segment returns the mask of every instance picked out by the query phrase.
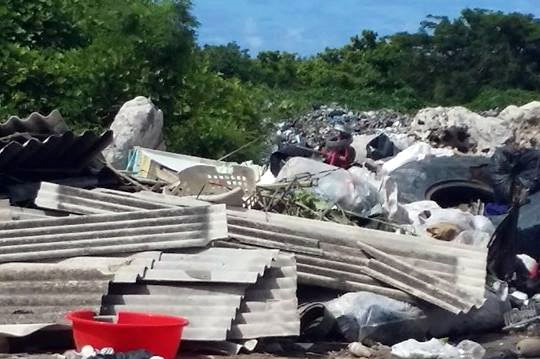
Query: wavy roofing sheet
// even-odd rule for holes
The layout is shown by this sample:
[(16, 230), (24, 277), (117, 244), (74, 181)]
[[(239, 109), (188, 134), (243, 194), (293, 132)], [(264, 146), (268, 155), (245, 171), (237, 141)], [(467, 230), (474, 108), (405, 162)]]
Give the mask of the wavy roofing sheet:
[[(439, 241), (433, 239), (400, 235), (392, 233), (373, 230), (250, 210), (228, 210), (229, 236), (242, 245), (280, 249), (297, 254), (299, 281), (308, 284), (327, 286), (345, 290), (367, 290), (404, 300), (413, 300), (417, 296), (430, 302), (430, 296), (426, 291), (442, 285), (454, 286), (467, 296), (466, 302), (472, 306), (479, 305), (483, 302), (485, 287), (487, 249)], [(371, 246), (398, 261), (416, 268), (415, 278), (424, 272), (428, 277), (437, 279), (426, 288), (418, 287), (418, 283), (409, 283), (409, 287), (397, 286), (395, 280), (391, 283), (382, 275), (375, 276), (372, 268), (368, 270), (369, 260), (362, 245)], [(382, 281), (406, 292), (385, 287)], [(411, 288), (416, 289), (412, 298)]]
[(113, 141), (113, 131), (106, 131), (100, 135), (92, 131), (86, 131), (79, 135), (69, 130), (59, 112), (55, 110), (46, 117), (37, 113), (33, 113), (27, 118), (22, 120), (15, 116), (11, 117), (4, 123), (0, 125), (0, 172), (37, 172), (45, 170), (59, 172), (77, 172), (82, 169)]
[(183, 248), (202, 247), (217, 239), (227, 238), (227, 224), (224, 204), (202, 207), (174, 208), (110, 214), (104, 214), (72, 217), (4, 222), (0, 222), (0, 262), (40, 260), (50, 258), (61, 258), (85, 255), (94, 255)]
[(248, 287), (238, 312), (228, 335), (228, 339), (245, 339), (269, 337), (296, 336), (300, 335), (300, 322), (297, 310), (298, 303), (296, 294), (297, 284), (296, 264), (293, 254), (280, 253), (275, 262), (256, 283)]
[(142, 310), (158, 313), (182, 315), (190, 321), (190, 325), (186, 328), (183, 337), (188, 340), (220, 341), (233, 338), (242, 339), (266, 336), (299, 335), (299, 320), (296, 310), (296, 276), (294, 260), (291, 256), (278, 257), (278, 250), (245, 250), (218, 248), (211, 248), (205, 250), (171, 254), (163, 253), (137, 284), (113, 284), (109, 293), (104, 299), (103, 314), (111, 315), (120, 310)]

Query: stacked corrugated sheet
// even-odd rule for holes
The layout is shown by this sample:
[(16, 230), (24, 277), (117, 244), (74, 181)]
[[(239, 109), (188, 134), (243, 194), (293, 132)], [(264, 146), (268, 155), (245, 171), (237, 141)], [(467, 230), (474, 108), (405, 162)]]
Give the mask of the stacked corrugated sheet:
[(105, 214), (60, 218), (29, 220), (0, 223), (0, 262), (27, 261), (85, 255), (95, 255), (181, 248), (204, 247), (214, 240), (227, 238), (225, 205), (214, 205), (184, 208), (171, 208), (112, 214)]
[(53, 111), (47, 117), (34, 112), (27, 118), (22, 120), (17, 117), (12, 117), (0, 126), (0, 171), (3, 173), (51, 171), (63, 173), (77, 173), (85, 167), (109, 145), (113, 139), (112, 131), (107, 131), (100, 135), (92, 131), (85, 131), (81, 135), (77, 135), (68, 129), (62, 117), (57, 111)]
[(103, 314), (113, 315), (120, 310), (142, 310), (149, 312), (180, 315), (186, 317), (190, 322), (183, 335), (186, 340), (221, 341), (229, 339), (244, 339), (271, 336), (287, 336), (299, 334), (299, 319), (296, 310), (296, 275), (294, 258), (287, 256), (279, 256), (278, 250), (244, 250), (217, 248), (212, 248), (201, 251), (171, 254), (163, 253), (137, 284), (114, 284), (104, 300)]
[[(298, 264), (299, 282), (307, 284), (325, 286), (346, 290), (366, 290), (403, 300), (422, 299), (454, 312), (467, 311), (472, 307), (480, 305), (484, 302), (487, 249), (439, 241), (433, 239), (407, 236), (368, 229), (250, 210), (228, 210), (228, 221), (229, 235), (234, 241), (225, 244), (229, 246), (275, 248), (295, 253)], [(388, 288), (380, 283), (384, 283), (396, 289)], [(460, 296), (462, 300), (456, 303), (455, 299)]]
[[(445, 242), (423, 237), (416, 237), (276, 214), (270, 214), (253, 210), (231, 209), (227, 211), (229, 241), (220, 243), (224, 246), (246, 248), (267, 248), (278, 249), (295, 254), (298, 265), (299, 282), (347, 291), (364, 290), (411, 302), (421, 299), (456, 313), (481, 305), (484, 299), (487, 249)], [(95, 199), (89, 212), (103, 210), (112, 198), (98, 197), (91, 191), (77, 190), (70, 202), (75, 203), (78, 198)], [(59, 208), (65, 205), (61, 196), (53, 203), (44, 208)], [(63, 193), (70, 191), (61, 185), (43, 190)], [(129, 210), (136, 210), (137, 203), (131, 202)], [(167, 199), (165, 206), (174, 205), (174, 201)], [(160, 202), (154, 198), (151, 202), (155, 204)], [(139, 209), (149, 205), (145, 202)]]
[(62, 323), (64, 317), (70, 310), (89, 309), (99, 312), (102, 305), (102, 298), (107, 292), (111, 281), (126, 283), (135, 283), (145, 272), (147, 268), (151, 267), (154, 260), (149, 254), (124, 257), (77, 257), (50, 263), (29, 263), (21, 262), (0, 264), (0, 302), (3, 306), (0, 310), (0, 333), (17, 336), (29, 334), (40, 329)]

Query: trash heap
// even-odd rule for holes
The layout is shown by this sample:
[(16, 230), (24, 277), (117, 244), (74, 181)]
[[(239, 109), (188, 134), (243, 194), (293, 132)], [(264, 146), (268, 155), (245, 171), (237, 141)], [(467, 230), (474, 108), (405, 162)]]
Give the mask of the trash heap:
[[(505, 330), (498, 338), (517, 332), (529, 337), (511, 350), (526, 355), (537, 348), (539, 339), (531, 331), (540, 318), (540, 280), (538, 271), (540, 222), (538, 211), (540, 152), (534, 148), (537, 103), (505, 109), (490, 119), (462, 108), (421, 110), (414, 118), (387, 110), (357, 113), (325, 105), (280, 127), (280, 140), (312, 148), (323, 146), (326, 133), (339, 122), (355, 131), (356, 160), (351, 169), (338, 168), (313, 158), (289, 157), (276, 177), (264, 165), (240, 164), (165, 152), (162, 140), (163, 114), (147, 98), (139, 97), (123, 105), (111, 129), (101, 134), (71, 132), (57, 111), (48, 116), (33, 114), (27, 119), (12, 118), (0, 126), (0, 289), (0, 336), (4, 351), (50, 350), (73, 349), (63, 357), (91, 358), (136, 356), (174, 358), (177, 351), (231, 354), (261, 352), (283, 355), (338, 352), (358, 357), (443, 358), (478, 358), (502, 352), (475, 342), (475, 334)], [(177, 320), (180, 316), (190, 323), (161, 343), (148, 337), (164, 329), (151, 320)], [(504, 121), (522, 132), (512, 138), (498, 129)], [(127, 312), (137, 312), (137, 320), (130, 321)], [(128, 334), (115, 334), (117, 330), (134, 330)]]

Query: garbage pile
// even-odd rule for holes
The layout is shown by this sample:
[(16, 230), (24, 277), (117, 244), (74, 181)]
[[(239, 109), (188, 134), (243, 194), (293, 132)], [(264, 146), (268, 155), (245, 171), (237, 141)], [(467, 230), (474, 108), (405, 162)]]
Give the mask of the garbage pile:
[[(47, 333), (68, 333), (67, 357), (94, 358), (175, 357), (178, 350), (232, 355), (257, 352), (291, 355), (335, 350), (358, 357), (444, 358), (480, 358), (494, 351), (475, 342), (473, 335), (485, 332), (518, 331), (536, 341), (530, 331), (540, 318), (540, 275), (538, 270), (540, 222), (537, 207), (540, 184), (540, 152), (509, 139), (501, 140), (497, 131), (487, 133), (471, 128), (484, 117), (458, 109), (423, 110), (412, 119), (387, 110), (356, 114), (337, 107), (322, 107), (281, 129), (282, 139), (306, 152), (281, 151), (275, 176), (270, 164), (233, 163), (163, 151), (162, 139), (163, 115), (147, 98), (139, 97), (123, 105), (110, 130), (102, 134), (72, 132), (56, 111), (47, 117), (36, 114), (25, 120), (15, 118), (0, 126), (5, 146), (0, 151), (0, 304), (0, 336), (13, 353), (30, 341), (33, 347), (52, 345)], [(532, 105), (515, 110), (533, 134)], [(441, 135), (447, 140), (437, 141), (435, 127), (456, 129)], [(353, 147), (354, 158), (342, 157), (340, 146)], [(536, 344), (527, 342), (511, 350), (523, 352)]]
[(330, 132), (333, 125), (340, 123), (348, 126), (354, 134), (359, 134), (364, 133), (373, 134), (379, 129), (383, 129), (391, 127), (397, 129), (409, 126), (411, 119), (409, 116), (392, 110), (385, 110), (358, 112), (351, 111), (345, 108), (336, 105), (330, 106), (323, 105), (312, 111), (298, 117), (290, 119), (284, 122), (279, 126), (278, 135), (283, 142), (303, 144), (309, 147), (314, 148), (323, 144), (325, 136)]

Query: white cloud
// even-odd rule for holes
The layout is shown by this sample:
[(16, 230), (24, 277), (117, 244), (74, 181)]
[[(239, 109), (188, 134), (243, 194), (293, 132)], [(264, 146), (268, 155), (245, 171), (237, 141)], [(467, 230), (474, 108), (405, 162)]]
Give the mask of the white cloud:
[(264, 42), (262, 37), (259, 32), (257, 23), (253, 17), (248, 17), (244, 23), (244, 29), (243, 33), (245, 41), (250, 49), (255, 52), (261, 49)]
[(262, 46), (264, 42), (261, 36), (246, 36), (245, 38), (247, 45), (248, 43), (249, 48), (255, 50), (253, 51), (258, 51)]
[(286, 33), (286, 37), (289, 41), (296, 42), (300, 42), (304, 40), (304, 29), (302, 28), (289, 28)]

